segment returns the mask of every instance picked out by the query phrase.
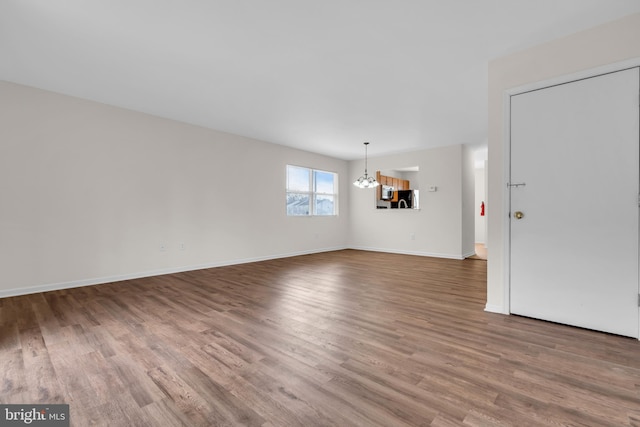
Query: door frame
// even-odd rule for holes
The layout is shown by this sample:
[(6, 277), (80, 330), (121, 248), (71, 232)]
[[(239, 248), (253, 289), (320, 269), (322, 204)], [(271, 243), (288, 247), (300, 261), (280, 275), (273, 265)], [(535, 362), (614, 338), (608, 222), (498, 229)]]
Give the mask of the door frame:
[[(511, 97), (517, 95), (532, 91), (594, 77), (601, 75), (633, 68), (640, 67), (640, 57), (618, 62), (565, 75), (554, 77), (544, 80), (508, 89), (503, 94), (503, 119), (504, 127), (503, 132), (505, 144), (503, 150), (503, 175), (502, 180), (503, 190), (503, 209), (504, 215), (502, 221), (502, 227), (505, 232), (503, 240), (504, 290), (504, 299), (503, 314), (511, 314), (511, 302), (510, 298), (511, 282), (511, 223), (510, 219), (511, 205), (511, 193), (509, 187), (511, 173)], [(639, 308), (638, 324), (640, 329), (640, 310)]]

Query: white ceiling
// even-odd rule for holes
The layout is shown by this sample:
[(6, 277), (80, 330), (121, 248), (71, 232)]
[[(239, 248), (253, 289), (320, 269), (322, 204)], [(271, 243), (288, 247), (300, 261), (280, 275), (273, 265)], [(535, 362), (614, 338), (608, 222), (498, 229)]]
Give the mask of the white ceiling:
[(452, 144), (484, 144), (487, 132), (487, 70), (488, 60), (640, 11), (640, 0), (176, 0), (0, 0), (0, 79), (36, 87), (349, 160), (363, 156), (363, 141), (370, 141), (369, 156), (384, 154)]

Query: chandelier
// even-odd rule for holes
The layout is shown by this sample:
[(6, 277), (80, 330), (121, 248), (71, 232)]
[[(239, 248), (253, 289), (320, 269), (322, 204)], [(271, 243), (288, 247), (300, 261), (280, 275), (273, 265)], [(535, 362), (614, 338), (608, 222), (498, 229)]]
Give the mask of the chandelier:
[(369, 144), (369, 142), (364, 142), (365, 148), (365, 166), (364, 175), (360, 176), (357, 180), (354, 181), (354, 186), (361, 188), (372, 188), (378, 186), (379, 184), (374, 177), (369, 177), (367, 171), (367, 147)]

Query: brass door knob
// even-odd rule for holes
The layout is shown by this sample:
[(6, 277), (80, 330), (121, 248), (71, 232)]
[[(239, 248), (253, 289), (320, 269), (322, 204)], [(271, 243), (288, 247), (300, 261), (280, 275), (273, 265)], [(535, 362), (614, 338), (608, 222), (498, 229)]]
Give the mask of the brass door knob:
[(516, 211), (514, 214), (514, 217), (517, 219), (522, 219), (524, 217), (524, 213), (520, 211)]

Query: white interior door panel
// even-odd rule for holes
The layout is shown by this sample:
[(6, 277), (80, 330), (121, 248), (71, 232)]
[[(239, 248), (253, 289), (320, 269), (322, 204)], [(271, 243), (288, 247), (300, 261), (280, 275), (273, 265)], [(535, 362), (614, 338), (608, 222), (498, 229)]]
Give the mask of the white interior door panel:
[[(510, 249), (510, 311), (516, 314), (638, 338), (638, 289), (639, 155), (639, 110), (640, 78), (638, 67), (517, 95), (511, 96)], [(516, 219), (516, 212), (522, 213), (522, 218)]]

